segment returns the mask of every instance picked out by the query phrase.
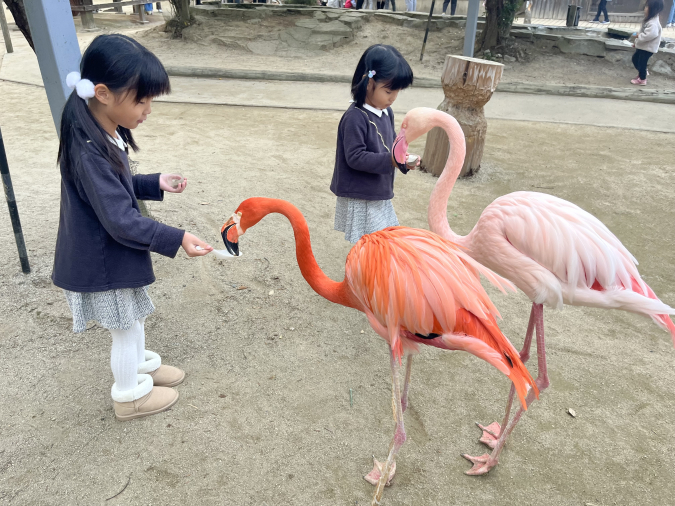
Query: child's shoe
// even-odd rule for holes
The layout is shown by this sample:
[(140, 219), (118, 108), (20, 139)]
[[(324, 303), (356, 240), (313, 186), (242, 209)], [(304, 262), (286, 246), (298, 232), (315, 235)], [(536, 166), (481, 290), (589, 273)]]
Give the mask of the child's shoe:
[(177, 391), (166, 387), (154, 387), (152, 378), (148, 375), (142, 374), (138, 376), (138, 383), (137, 387), (129, 391), (119, 391), (114, 383), (111, 393), (114, 401), (114, 409), (116, 418), (120, 421), (128, 421), (133, 419), (153, 415), (168, 410), (177, 402), (179, 395)]
[(632, 84), (637, 85), (645, 86), (647, 83), (646, 79), (644, 80), (643, 80), (638, 77), (639, 78), (632, 79), (631, 82)]
[(161, 359), (158, 354), (149, 350), (145, 350), (145, 357), (146, 361), (140, 364), (138, 370), (138, 374), (148, 374), (152, 377), (154, 386), (167, 387), (173, 387), (178, 385), (183, 382), (185, 376), (185, 372), (175, 367), (161, 364)]

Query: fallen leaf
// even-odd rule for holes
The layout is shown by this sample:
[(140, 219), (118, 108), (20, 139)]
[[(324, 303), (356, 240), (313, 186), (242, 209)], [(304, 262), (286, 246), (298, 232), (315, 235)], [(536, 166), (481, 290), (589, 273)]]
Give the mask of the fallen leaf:
[(237, 290), (243, 290), (249, 288), (246, 286), (242, 285), (238, 287), (237, 286)]
[(274, 295), (274, 290), (270, 290), (268, 295)]
[(576, 413), (574, 409), (570, 408), (568, 410), (568, 414), (572, 416), (574, 418), (576, 418)]
[(200, 205), (209, 205), (209, 203), (207, 202), (201, 202)]
[(219, 394), (219, 398), (226, 398), (226, 394)]

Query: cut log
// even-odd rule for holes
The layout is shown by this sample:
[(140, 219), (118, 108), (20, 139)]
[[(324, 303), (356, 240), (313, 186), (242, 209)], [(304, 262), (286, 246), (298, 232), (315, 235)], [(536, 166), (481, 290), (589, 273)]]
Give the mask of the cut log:
[[(489, 101), (501, 78), (503, 69), (503, 64), (490, 61), (460, 56), (447, 55), (441, 80), (446, 99), (439, 105), (438, 109), (448, 113), (456, 119), (462, 128), (466, 139), (466, 157), (460, 176), (469, 176), (479, 169), (484, 147), (487, 128), (483, 107)], [(439, 128), (434, 128), (429, 132), (421, 164), (422, 168), (439, 177), (448, 158), (449, 146), (447, 134)]]

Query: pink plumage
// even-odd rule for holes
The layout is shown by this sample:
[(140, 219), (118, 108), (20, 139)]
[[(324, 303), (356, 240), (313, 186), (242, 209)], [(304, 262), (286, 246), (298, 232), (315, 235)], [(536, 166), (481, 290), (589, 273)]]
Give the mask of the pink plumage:
[[(574, 204), (550, 195), (534, 192), (516, 192), (498, 198), (484, 210), (475, 226), (467, 236), (459, 236), (450, 229), (447, 219), (447, 202), (463, 164), (466, 151), (462, 129), (453, 117), (443, 112), (427, 108), (416, 108), (407, 113), (395, 143), (401, 151), (407, 148), (408, 143), (435, 127), (442, 127), (448, 135), (451, 148), (446, 165), (432, 193), (428, 211), (428, 220), (431, 230), (466, 249), (471, 257), (515, 284), (532, 300), (533, 306), (521, 358), (527, 362), (533, 333), (536, 326), (539, 375), (535, 382), (541, 393), (549, 384), (546, 361), (543, 320), (543, 303), (558, 309), (564, 304), (623, 310), (647, 316), (670, 333), (675, 346), (675, 327), (669, 315), (675, 314), (674, 309), (660, 301), (653, 291), (642, 279), (636, 267), (637, 261), (612, 232), (599, 220)], [(510, 410), (514, 392), (512, 387), (502, 427), (496, 422), (483, 429), (482, 441), (495, 450), (492, 454), (475, 457), (465, 456), (475, 464), (468, 474), (484, 474), (497, 464), (497, 459), (505, 441), (523, 413), (521, 409), (509, 423)], [(529, 394), (526, 405), (534, 399)]]

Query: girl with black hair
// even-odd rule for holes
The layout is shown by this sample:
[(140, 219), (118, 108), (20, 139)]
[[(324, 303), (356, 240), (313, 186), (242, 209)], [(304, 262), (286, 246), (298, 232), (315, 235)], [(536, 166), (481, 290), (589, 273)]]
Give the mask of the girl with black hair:
[(334, 229), (345, 233), (345, 239), (355, 244), (362, 236), (399, 224), (392, 203), (395, 171), (398, 167), (404, 174), (416, 166), (415, 162), (407, 165), (408, 158), (398, 162), (393, 155), (392, 144), (396, 136), (392, 106), (400, 90), (413, 84), (413, 72), (404, 57), (393, 46), (378, 44), (368, 48), (361, 57), (353, 77), (351, 90), (353, 102), (339, 121), (335, 166), (330, 189), (337, 197)]
[(662, 33), (662, 28), (660, 24), (659, 15), (664, 7), (663, 0), (647, 0), (644, 8), (645, 16), (639, 33), (634, 33), (634, 46), (636, 50), (632, 58), (633, 65), (638, 71), (638, 76), (631, 80), (631, 84), (643, 86), (647, 84), (646, 78), (648, 73), (647, 66), (650, 57), (658, 51), (660, 45)]
[(73, 316), (73, 332), (84, 332), (88, 321), (94, 320), (112, 333), (111, 367), (115, 381), (111, 392), (117, 419), (126, 420), (154, 414), (170, 408), (178, 400), (178, 393), (170, 388), (182, 382), (185, 375), (180, 369), (162, 364), (158, 354), (145, 349), (144, 321), (155, 310), (147, 292), (147, 286), (155, 281), (150, 256), (151, 251), (173, 258), (181, 246), (190, 257), (208, 254), (212, 248), (191, 234), (142, 216), (137, 199), (162, 200), (165, 192), (182, 193), (188, 181), (177, 174), (130, 175), (127, 147), (138, 150), (131, 131), (148, 118), (153, 98), (170, 92), (169, 78), (160, 61), (149, 51), (133, 39), (122, 35), (101, 35), (94, 39), (83, 55), (79, 72), (68, 74), (67, 83), (74, 90), (66, 102), (61, 118), (58, 160), (62, 176), (60, 218), (52, 277), (54, 284), (63, 289)]

